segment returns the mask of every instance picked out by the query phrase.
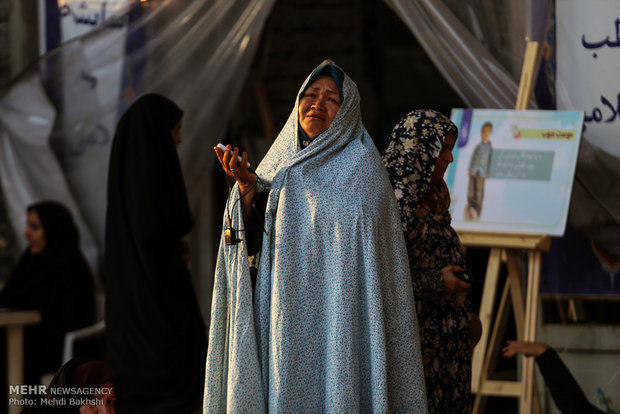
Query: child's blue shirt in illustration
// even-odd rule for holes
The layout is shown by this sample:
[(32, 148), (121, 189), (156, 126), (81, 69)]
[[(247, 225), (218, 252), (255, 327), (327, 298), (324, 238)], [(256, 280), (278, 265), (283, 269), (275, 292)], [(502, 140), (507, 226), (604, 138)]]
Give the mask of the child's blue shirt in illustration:
[(490, 141), (482, 141), (478, 143), (470, 159), (469, 168), (469, 172), (473, 175), (479, 174), (485, 177), (489, 175), (491, 163), (492, 150), (492, 146)]

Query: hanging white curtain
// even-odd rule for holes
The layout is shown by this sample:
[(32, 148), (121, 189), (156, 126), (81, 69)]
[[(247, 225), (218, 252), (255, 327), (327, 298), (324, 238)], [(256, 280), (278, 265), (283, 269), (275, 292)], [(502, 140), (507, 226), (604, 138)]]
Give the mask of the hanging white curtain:
[[(544, 19), (540, 17), (533, 19), (532, 14), (546, 13), (549, 2), (545, 1), (538, 3), (534, 11), (527, 1), (497, 1), (471, 0), (467, 1), (417, 0), (386, 0), (387, 4), (394, 10), (415, 36), (437, 68), (455, 91), (468, 107), (479, 108), (514, 108), (518, 92), (518, 84), (527, 37), (533, 40), (540, 38)], [(536, 102), (532, 98), (529, 108), (537, 108)]]
[[(64, 43), (43, 57), (0, 92), (0, 152), (2, 185), (13, 229), (23, 229), (26, 205), (38, 200), (50, 198), (59, 200), (71, 208), (81, 224), (82, 247), (96, 273), (101, 263), (105, 222), (107, 166), (112, 139), (118, 117), (133, 100), (144, 92), (157, 92), (170, 97), (185, 111), (183, 127), (184, 142), (179, 150), (191, 204), (196, 220), (192, 271), (205, 317), (208, 321), (214, 263), (210, 214), (215, 207), (212, 199), (214, 192), (209, 179), (215, 159), (212, 149), (222, 138), (258, 45), (263, 28), (275, 0), (152, 0), (147, 2), (133, 1), (128, 9), (86, 34)], [(78, 4), (81, 21), (96, 21), (85, 15), (90, 9)], [(74, 3), (67, 2), (60, 11), (64, 18), (71, 18), (66, 9)], [(20, 249), (25, 248), (25, 242), (19, 237)], [(100, 10), (100, 0), (92, 13)]]

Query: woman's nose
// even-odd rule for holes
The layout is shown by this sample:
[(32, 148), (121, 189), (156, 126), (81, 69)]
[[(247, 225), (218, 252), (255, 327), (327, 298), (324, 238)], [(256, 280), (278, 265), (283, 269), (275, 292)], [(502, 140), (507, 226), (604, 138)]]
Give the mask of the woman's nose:
[(318, 110), (322, 110), (325, 109), (325, 97), (321, 95), (318, 95), (312, 106), (316, 109)]

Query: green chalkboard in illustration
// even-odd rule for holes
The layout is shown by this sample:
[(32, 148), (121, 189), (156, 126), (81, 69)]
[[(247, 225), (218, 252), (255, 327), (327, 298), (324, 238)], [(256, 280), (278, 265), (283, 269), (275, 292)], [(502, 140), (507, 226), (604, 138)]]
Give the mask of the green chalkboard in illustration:
[(584, 117), (583, 112), (571, 111), (529, 111), (474, 109), (452, 109), (451, 118), (459, 128), (459, 137), (453, 151), (454, 160), (446, 174), (446, 180), (451, 192), (453, 225), (457, 230), (514, 233), (560, 235), (564, 233)]

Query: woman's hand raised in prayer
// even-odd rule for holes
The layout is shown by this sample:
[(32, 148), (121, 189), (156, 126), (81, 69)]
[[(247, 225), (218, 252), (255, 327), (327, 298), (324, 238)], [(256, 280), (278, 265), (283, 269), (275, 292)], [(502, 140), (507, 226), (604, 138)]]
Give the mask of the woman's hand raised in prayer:
[(228, 144), (225, 151), (218, 147), (214, 147), (215, 152), (221, 165), (228, 175), (234, 178), (238, 184), (241, 200), (243, 216), (245, 217), (249, 216), (254, 199), (255, 193), (255, 186), (257, 179), (257, 175), (249, 171), (247, 162), (248, 156), (246, 152), (242, 152), (242, 160), (240, 166), (238, 161), (239, 153), (239, 149), (235, 147), (234, 149)]

